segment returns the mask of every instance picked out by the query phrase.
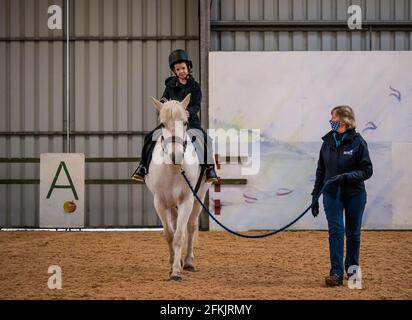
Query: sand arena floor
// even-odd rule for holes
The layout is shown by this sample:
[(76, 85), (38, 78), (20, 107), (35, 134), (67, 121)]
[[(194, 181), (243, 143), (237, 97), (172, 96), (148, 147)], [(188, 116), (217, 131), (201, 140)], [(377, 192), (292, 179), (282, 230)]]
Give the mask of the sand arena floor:
[[(327, 231), (288, 231), (265, 239), (245, 239), (236, 237), (224, 232), (199, 232), (195, 253), (196, 272), (183, 271), (183, 282), (168, 281), (168, 250), (162, 232), (0, 232), (0, 299), (220, 299), (408, 299), (412, 299), (412, 232), (372, 231), (363, 231), (361, 252), (362, 290), (349, 289), (347, 285), (337, 288), (326, 288), (323, 280), (329, 269), (328, 242)], [(59, 265), (62, 270), (62, 290), (50, 290), (47, 285), (50, 275), (47, 271), (50, 265)]]

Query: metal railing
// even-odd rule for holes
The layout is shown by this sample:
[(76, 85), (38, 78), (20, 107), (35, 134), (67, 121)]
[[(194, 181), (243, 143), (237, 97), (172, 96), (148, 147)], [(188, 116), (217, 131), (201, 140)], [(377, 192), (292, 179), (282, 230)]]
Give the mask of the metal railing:
[[(85, 159), (85, 163), (136, 163), (136, 164), (140, 161), (140, 157), (90, 157)], [(85, 185), (100, 185), (104, 184), (111, 185), (126, 185), (143, 184), (142, 182), (138, 182), (129, 178), (127, 179), (85, 179)], [(13, 163), (27, 164), (40, 163), (40, 158), (32, 157), (21, 157), (23, 158), (13, 157), (8, 158), (4, 157), (0, 157), (0, 164), (4, 163), (8, 164)], [(40, 179), (0, 179), (0, 184), (13, 185), (38, 184), (40, 183)], [(247, 179), (234, 178), (236, 179), (220, 179), (220, 185), (247, 185)], [(225, 161), (230, 164), (234, 159), (229, 157), (225, 157)], [(240, 158), (237, 160), (240, 161)]]

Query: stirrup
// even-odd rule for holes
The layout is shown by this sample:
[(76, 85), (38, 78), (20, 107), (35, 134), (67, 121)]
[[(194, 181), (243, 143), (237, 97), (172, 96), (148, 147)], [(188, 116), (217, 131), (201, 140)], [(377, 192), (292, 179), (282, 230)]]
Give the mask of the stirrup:
[(217, 177), (209, 178), (205, 177), (206, 182), (209, 182), (214, 183), (219, 181), (219, 177)]
[[(143, 166), (140, 164), (134, 172), (131, 178), (131, 179), (135, 181), (144, 182), (144, 177), (146, 174), (147, 176), (147, 169)], [(141, 168), (144, 169), (144, 176), (139, 175), (138, 173), (137, 175), (137, 171), (141, 169)]]
[[(218, 182), (219, 180), (219, 178), (216, 171), (215, 171), (213, 167), (211, 168), (206, 168), (205, 171), (205, 178), (206, 182), (212, 182), (210, 183)], [(213, 169), (216, 175), (215, 177), (210, 177), (208, 178), (206, 173), (208, 170), (212, 170)]]
[(144, 182), (144, 177), (139, 176), (141, 175), (134, 174), (131, 178), (132, 180), (140, 182)]

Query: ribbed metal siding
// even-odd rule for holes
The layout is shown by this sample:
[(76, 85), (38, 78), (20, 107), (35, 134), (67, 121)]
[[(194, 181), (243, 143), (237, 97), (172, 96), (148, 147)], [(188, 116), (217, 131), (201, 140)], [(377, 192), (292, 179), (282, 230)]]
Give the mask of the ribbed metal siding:
[[(412, 21), (412, 0), (360, 0), (356, 1), (346, 0), (212, 0), (211, 15), (211, 21), (239, 20), (282, 21), (348, 21), (347, 9), (352, 3), (361, 6), (364, 21)], [(229, 31), (211, 31), (211, 51), (285, 51), (308, 50), (412, 50), (412, 31), (387, 31), (367, 32), (351, 31), (346, 31)]]
[[(0, 131), (58, 131), (63, 129), (63, 43), (57, 42), (12, 41), (14, 42), (0, 42)], [(0, 37), (24, 37), (59, 36), (63, 33), (59, 31), (53, 33), (47, 29), (47, 13), (48, 1), (10, 1), (0, 0)], [(0, 185), (0, 225), (13, 226), (33, 226), (38, 225), (38, 185)], [(0, 137), (0, 157), (35, 157), (44, 152), (61, 152), (63, 148), (63, 141), (61, 137)], [(0, 163), (0, 176), (5, 179), (30, 179), (39, 178), (39, 170), (37, 164), (8, 164)], [(54, 1), (56, 5), (63, 1)]]
[[(74, 100), (73, 109), (73, 129), (78, 130), (148, 131), (156, 127), (157, 115), (151, 103), (150, 96), (160, 97), (164, 88), (164, 79), (170, 75), (168, 64), (168, 55), (174, 49), (183, 48), (189, 51), (194, 61), (194, 76), (199, 77), (199, 40), (124, 40), (86, 41), (76, 40), (74, 46), (74, 90), (72, 94)], [(115, 37), (164, 36), (198, 36), (198, 10), (197, 1), (86, 1), (78, 0), (74, 3), (75, 37), (92, 36)], [(154, 210), (152, 196), (145, 186), (105, 185), (92, 185), (87, 187), (86, 192), (89, 226), (135, 225), (144, 226), (156, 226), (161, 225)], [(83, 152), (91, 157), (99, 156), (108, 157), (123, 157), (140, 155), (143, 139), (138, 136), (107, 136), (103, 137), (75, 137), (74, 142), (76, 152)], [(127, 179), (137, 164), (87, 164), (87, 178)]]
[[(170, 51), (181, 47), (187, 50), (192, 57), (194, 65), (194, 76), (199, 79), (198, 2), (193, 0), (105, 0), (71, 0), (71, 37), (86, 37), (71, 42), (71, 131), (149, 131), (156, 126), (157, 116), (150, 100), (151, 96), (160, 97), (163, 91), (165, 78), (170, 75), (167, 61)], [(1, 120), (1, 131), (64, 130), (63, 57), (63, 42), (26, 42), (0, 42), (0, 63), (7, 65), (7, 59), (15, 60), (9, 76), (0, 75), (1, 89), (11, 92), (13, 103), (1, 101), (2, 114), (10, 114), (11, 121)], [(152, 196), (146, 187), (138, 185), (86, 185), (86, 226), (97, 227), (120, 226), (156, 226), (161, 225), (153, 208)], [(47, 31), (47, 5), (63, 2), (0, 0), (1, 24), (1, 36), (61, 36), (62, 33)], [(38, 226), (38, 186), (1, 186), (0, 200), (8, 214), (0, 213), (0, 224), (10, 226)], [(83, 152), (88, 157), (140, 157), (143, 137), (135, 135), (100, 136), (72, 136), (70, 152)], [(1, 141), (6, 141), (7, 148), (1, 148), (1, 157), (38, 157), (41, 152), (63, 152), (63, 138), (24, 138), (12, 137)], [(86, 163), (86, 179), (128, 179), (137, 164), (118, 163)], [(5, 179), (16, 178), (38, 179), (38, 165), (15, 164), (11, 165), (0, 164), (1, 174)], [(24, 57), (30, 61), (26, 65), (20, 64), (19, 55), (6, 53), (13, 47), (27, 47)], [(40, 79), (27, 85), (25, 91), (21, 89), (19, 78), (13, 78), (22, 75), (30, 79)], [(24, 26), (28, 31), (11, 33), (8, 29), (11, 24), (19, 30)], [(59, 89), (54, 81), (53, 87), (47, 86), (51, 75), (59, 80)], [(36, 105), (36, 99), (44, 99), (53, 96), (53, 103), (45, 104), (42, 100)], [(54, 58), (52, 73), (48, 56), (52, 53)], [(32, 104), (20, 105), (20, 97)], [(41, 48), (37, 56), (32, 46)], [(135, 37), (130, 39), (119, 40), (115, 37)], [(34, 125), (37, 121), (45, 124), (38, 127)], [(29, 29), (27, 20), (34, 21)], [(42, 61), (48, 62), (49, 70)], [(40, 18), (31, 17), (33, 13)], [(23, 110), (27, 116), (21, 116)]]

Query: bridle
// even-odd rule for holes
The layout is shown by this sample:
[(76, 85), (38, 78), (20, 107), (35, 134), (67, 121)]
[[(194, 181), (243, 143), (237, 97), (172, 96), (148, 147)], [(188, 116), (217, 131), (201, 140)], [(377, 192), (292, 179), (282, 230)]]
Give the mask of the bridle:
[(183, 124), (184, 128), (183, 133), (183, 139), (180, 137), (173, 135), (167, 138), (164, 137), (163, 132), (163, 128), (165, 128), (165, 126), (162, 122), (161, 127), (161, 145), (162, 149), (165, 154), (168, 154), (168, 144), (173, 143), (177, 143), (182, 145), (183, 149), (183, 154), (185, 153), (187, 146), (187, 130), (188, 122), (185, 121)]

